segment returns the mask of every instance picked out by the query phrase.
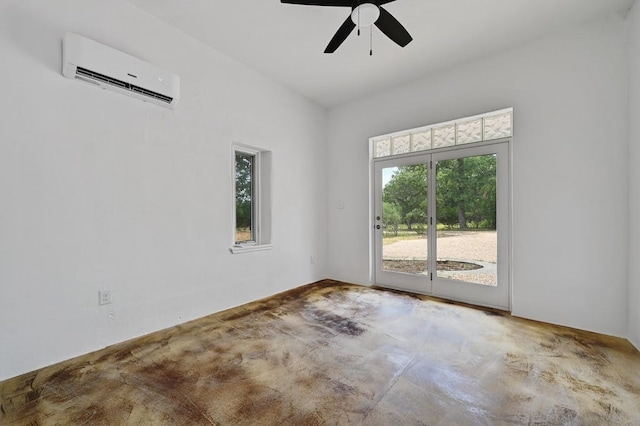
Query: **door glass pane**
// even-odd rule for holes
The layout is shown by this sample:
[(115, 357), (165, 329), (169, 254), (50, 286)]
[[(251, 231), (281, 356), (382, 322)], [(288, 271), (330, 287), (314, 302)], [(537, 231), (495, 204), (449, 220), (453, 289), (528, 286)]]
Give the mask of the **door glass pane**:
[(427, 198), (428, 169), (426, 163), (406, 166), (382, 168), (383, 207), (382, 224), (383, 229), (382, 258), (382, 269), (387, 271), (400, 272), (412, 274), (427, 274)]
[(436, 165), (436, 212), (437, 234), (436, 242), (437, 264), (437, 277), (492, 286), (497, 286), (497, 240), (496, 217), (496, 176), (497, 156), (493, 154), (440, 161)]

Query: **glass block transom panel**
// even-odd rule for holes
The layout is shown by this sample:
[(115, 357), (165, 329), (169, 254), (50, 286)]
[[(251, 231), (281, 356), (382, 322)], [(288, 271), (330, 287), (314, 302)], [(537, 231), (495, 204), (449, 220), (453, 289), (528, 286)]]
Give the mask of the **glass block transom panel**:
[(484, 140), (490, 140), (508, 137), (512, 136), (512, 112), (508, 113), (484, 118)]
[(370, 139), (373, 144), (373, 156), (376, 158), (429, 150), (511, 137), (513, 133), (513, 108), (502, 110), (418, 128), (383, 136), (379, 136)]
[(398, 136), (392, 138), (392, 145), (393, 155), (407, 153), (411, 151), (411, 135), (407, 133), (406, 135)]
[(455, 125), (448, 125), (443, 127), (433, 128), (433, 148), (439, 148), (444, 147), (451, 146), (455, 145), (456, 140), (455, 135)]
[(412, 151), (420, 151), (432, 149), (431, 148), (432, 133), (430, 128), (428, 131), (417, 132), (412, 135)]
[(374, 148), (375, 146), (374, 153), (375, 157), (382, 157), (391, 155), (391, 141), (390, 137), (385, 139), (381, 139), (374, 142)]
[(457, 126), (457, 144), (464, 144), (476, 142), (479, 142), (483, 140), (482, 133), (482, 119), (478, 119), (476, 120), (460, 123)]

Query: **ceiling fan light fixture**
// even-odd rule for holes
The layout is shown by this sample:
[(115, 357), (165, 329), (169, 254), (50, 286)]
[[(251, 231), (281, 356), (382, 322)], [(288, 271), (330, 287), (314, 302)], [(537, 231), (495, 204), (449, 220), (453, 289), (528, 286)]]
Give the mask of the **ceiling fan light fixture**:
[(351, 19), (353, 23), (361, 27), (371, 26), (377, 21), (380, 16), (380, 10), (376, 4), (366, 2), (368, 3), (363, 3), (354, 8), (351, 15)]

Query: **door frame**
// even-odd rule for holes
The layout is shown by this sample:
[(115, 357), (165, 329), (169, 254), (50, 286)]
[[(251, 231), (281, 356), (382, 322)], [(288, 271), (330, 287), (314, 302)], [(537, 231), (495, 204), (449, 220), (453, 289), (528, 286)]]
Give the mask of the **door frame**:
[[(370, 264), (371, 268), (370, 277), (371, 284), (403, 291), (434, 296), (467, 303), (510, 311), (512, 298), (512, 156), (511, 137), (487, 142), (456, 146), (388, 157), (373, 158), (371, 163), (370, 186), (371, 201), (370, 206)], [(375, 229), (381, 222), (375, 219), (382, 216), (382, 203), (376, 202), (382, 198), (381, 170), (387, 167), (429, 163), (428, 188), (435, 184), (436, 167), (433, 158), (442, 160), (486, 154), (498, 151), (500, 163), (507, 166), (497, 166), (497, 191), (501, 194), (497, 221), (500, 225), (498, 252), (499, 283), (506, 280), (506, 284), (488, 288), (475, 284), (438, 278), (436, 273), (432, 278), (427, 275), (408, 274), (381, 270), (382, 252), (382, 230)], [(436, 226), (428, 226), (429, 273), (436, 260)], [(436, 217), (435, 190), (428, 189), (428, 218)], [(499, 290), (505, 292), (488, 301), (481, 293), (491, 293)], [(446, 291), (452, 288), (457, 290)]]

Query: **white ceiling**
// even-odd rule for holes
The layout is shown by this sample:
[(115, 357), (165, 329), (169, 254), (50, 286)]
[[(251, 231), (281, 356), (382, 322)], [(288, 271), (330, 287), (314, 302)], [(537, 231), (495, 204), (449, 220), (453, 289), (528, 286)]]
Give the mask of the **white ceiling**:
[(359, 39), (354, 31), (334, 54), (323, 54), (324, 49), (335, 32), (350, 13), (349, 8), (305, 6), (282, 4), (277, 0), (127, 0), (143, 10), (187, 34), (328, 108), (359, 98), (486, 55), (518, 45), (569, 26), (609, 16), (624, 16), (635, 0), (398, 0), (383, 6), (402, 23), (415, 40), (403, 49), (389, 40), (375, 28), (373, 34), (373, 56), (369, 57), (369, 38), (368, 29)]

